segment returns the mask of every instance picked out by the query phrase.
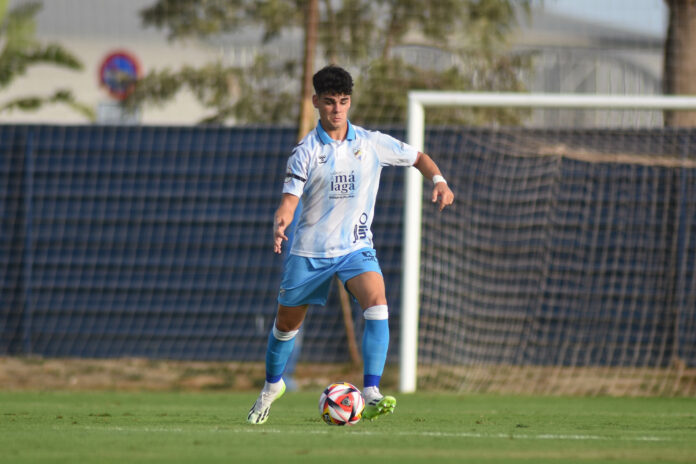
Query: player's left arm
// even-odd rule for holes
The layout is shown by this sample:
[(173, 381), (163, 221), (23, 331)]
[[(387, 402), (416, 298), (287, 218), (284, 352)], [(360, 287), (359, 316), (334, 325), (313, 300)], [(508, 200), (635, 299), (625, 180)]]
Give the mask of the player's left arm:
[(413, 166), (418, 169), (425, 178), (434, 182), (432, 194), (432, 203), (438, 203), (440, 211), (454, 202), (454, 194), (448, 186), (437, 165), (428, 154), (419, 152)]

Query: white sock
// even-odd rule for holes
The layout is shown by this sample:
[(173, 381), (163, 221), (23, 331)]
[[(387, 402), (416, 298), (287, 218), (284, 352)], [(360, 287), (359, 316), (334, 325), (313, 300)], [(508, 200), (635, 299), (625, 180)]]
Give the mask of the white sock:
[(270, 382), (266, 381), (263, 388), (263, 391), (271, 393), (275, 393), (281, 390), (282, 383), (282, 379), (277, 382), (273, 383), (268, 383)]
[(382, 396), (380, 392), (378, 387), (374, 386), (370, 386), (372, 387), (368, 387), (364, 388), (363, 392), (364, 396), (368, 401), (375, 398), (381, 398)]

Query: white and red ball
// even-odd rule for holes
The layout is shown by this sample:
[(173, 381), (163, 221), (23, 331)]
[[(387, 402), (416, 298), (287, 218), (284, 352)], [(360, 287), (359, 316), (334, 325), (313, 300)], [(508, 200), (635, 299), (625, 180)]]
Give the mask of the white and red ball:
[(360, 390), (350, 383), (344, 382), (330, 384), (322, 393), (319, 399), (319, 409), (322, 419), (329, 425), (353, 425), (360, 421), (365, 404)]

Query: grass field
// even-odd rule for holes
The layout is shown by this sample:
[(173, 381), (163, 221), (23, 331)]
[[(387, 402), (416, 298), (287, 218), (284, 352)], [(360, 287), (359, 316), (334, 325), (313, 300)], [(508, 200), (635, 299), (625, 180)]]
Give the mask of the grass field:
[(599, 463), (696, 462), (696, 400), (688, 398), (587, 398), (419, 394), (398, 396), (399, 403), (395, 414), (372, 422), (364, 421), (353, 427), (328, 427), (319, 419), (316, 403), (319, 393), (288, 393), (274, 405), (268, 422), (260, 427), (245, 424), (246, 414), (255, 397), (253, 393), (228, 393), (2, 392), (0, 396), (0, 463), (132, 463), (141, 462), (156, 463), (333, 462), (364, 462), (366, 457), (378, 463), (447, 462), (518, 463), (572, 462)]

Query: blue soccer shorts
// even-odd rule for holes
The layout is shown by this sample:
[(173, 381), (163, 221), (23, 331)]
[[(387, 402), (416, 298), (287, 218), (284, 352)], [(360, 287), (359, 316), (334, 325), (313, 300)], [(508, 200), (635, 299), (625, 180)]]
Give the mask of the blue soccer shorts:
[(367, 247), (342, 256), (333, 258), (313, 258), (291, 255), (286, 260), (277, 301), (284, 306), (298, 306), (306, 304), (314, 304), (325, 305), (328, 297), (331, 281), (334, 275), (338, 276), (339, 280), (345, 284), (350, 279), (360, 274), (371, 271), (377, 272), (382, 276), (382, 272), (377, 259), (375, 249)]

